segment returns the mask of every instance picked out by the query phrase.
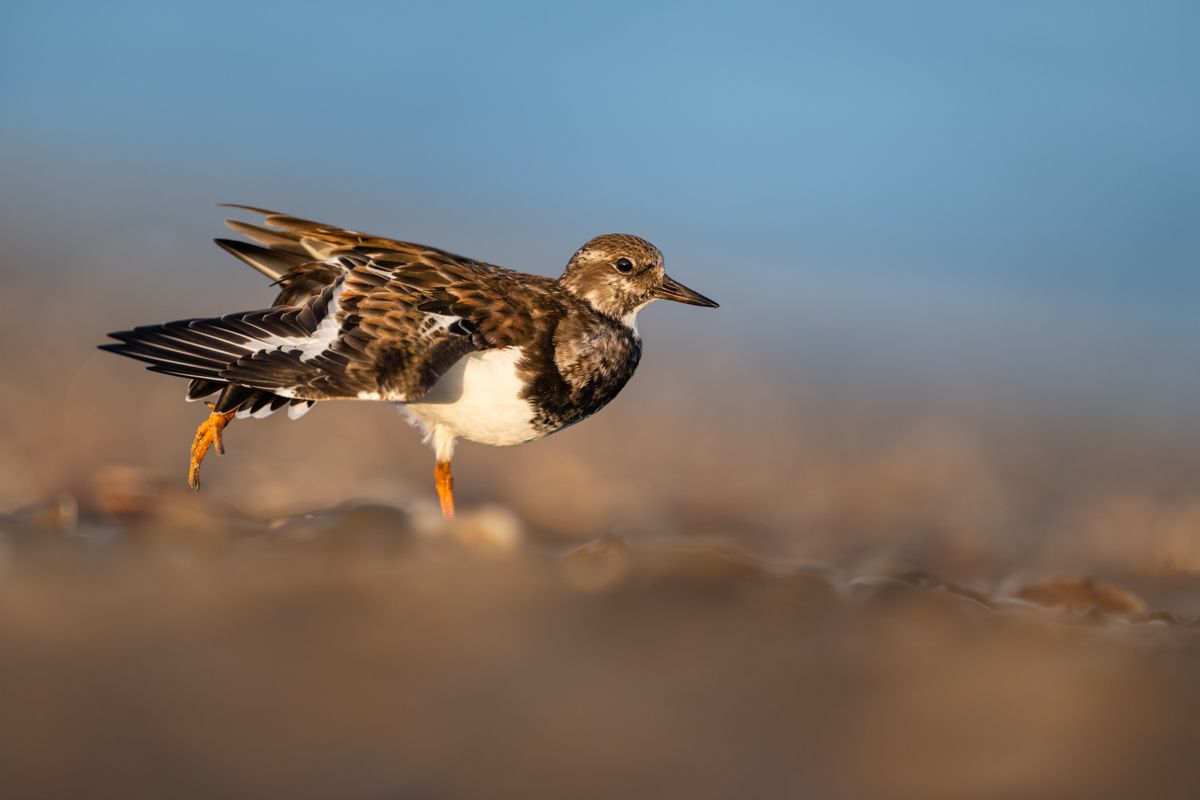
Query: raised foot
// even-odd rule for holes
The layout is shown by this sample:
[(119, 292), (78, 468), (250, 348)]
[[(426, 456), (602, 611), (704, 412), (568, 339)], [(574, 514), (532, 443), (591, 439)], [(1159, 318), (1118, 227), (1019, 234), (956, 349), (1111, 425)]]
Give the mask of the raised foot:
[[(210, 447), (215, 447), (218, 454), (223, 455), (224, 451), (222, 436), (223, 430), (235, 416), (236, 412), (219, 412), (213, 411), (197, 430), (191, 447), (190, 462), (188, 477), (189, 486), (196, 491), (199, 487), (199, 474), (201, 465)], [(211, 410), (216, 405), (210, 402), (206, 404)]]

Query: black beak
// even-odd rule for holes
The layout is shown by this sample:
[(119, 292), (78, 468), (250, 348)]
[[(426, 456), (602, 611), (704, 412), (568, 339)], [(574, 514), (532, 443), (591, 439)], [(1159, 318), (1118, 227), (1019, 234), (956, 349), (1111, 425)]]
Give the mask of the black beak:
[(669, 276), (664, 276), (663, 284), (654, 292), (657, 298), (669, 300), (697, 306), (715, 308), (719, 307), (718, 303), (681, 284)]

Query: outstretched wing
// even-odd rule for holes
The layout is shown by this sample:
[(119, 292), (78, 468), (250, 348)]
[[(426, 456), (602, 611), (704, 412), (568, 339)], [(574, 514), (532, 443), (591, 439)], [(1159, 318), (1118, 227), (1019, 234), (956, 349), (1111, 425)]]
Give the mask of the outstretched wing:
[(292, 400), (363, 399), (405, 402), (420, 399), (454, 363), (472, 351), (507, 347), (526, 340), (538, 317), (552, 312), (551, 281), (464, 259), (433, 248), (387, 249), (358, 245), (319, 263), (336, 277), (303, 305), (288, 305), (216, 318), (185, 320), (110, 334), (118, 343), (105, 345), (105, 349), (150, 363), (150, 370), (193, 379), (192, 397), (230, 385)]
[[(292, 304), (316, 296), (352, 265), (358, 265), (346, 277), (346, 293), (341, 302), (352, 316), (346, 331), (347, 342), (368, 356), (366, 363), (395, 363), (402, 360), (413, 370), (428, 370), (431, 365), (411, 356), (421, 338), (442, 325), (470, 334), (476, 349), (501, 348), (520, 342), (529, 343), (543, 327), (537, 319), (556, 313), (561, 300), (553, 281), (543, 277), (524, 274), (438, 248), (341, 228), (251, 206), (229, 205), (237, 209), (263, 215), (265, 227), (228, 219), (226, 225), (254, 240), (255, 244), (217, 240), (224, 248), (273, 279), (282, 287), (276, 305)], [(411, 396), (425, 381), (420, 375), (391, 376)]]
[(117, 341), (102, 348), (149, 363), (151, 370), (193, 379), (187, 397), (194, 400), (221, 391), (218, 409), (264, 414), (289, 402), (299, 412), (318, 400), (352, 398), (405, 402), (420, 399), (454, 363), (472, 351), (506, 347), (553, 335), (553, 328), (538, 321), (555, 313), (561, 301), (552, 280), (516, 272), (428, 246), (361, 233), (248, 206), (232, 207), (264, 215), (265, 227), (230, 219), (226, 224), (254, 241), (217, 240), (219, 245), (276, 282), (282, 288), (273, 308), (208, 319), (190, 319), (110, 334)]
[(224, 222), (231, 229), (247, 237), (251, 242), (228, 239), (215, 239), (218, 245), (280, 286), (275, 305), (298, 305), (314, 297), (336, 280), (343, 271), (334, 257), (347, 254), (373, 254), (399, 264), (419, 261), (425, 255), (484, 271), (500, 269), (491, 265), (428, 246), (354, 231), (260, 208), (234, 204), (222, 206), (264, 216), (263, 226), (232, 219)]

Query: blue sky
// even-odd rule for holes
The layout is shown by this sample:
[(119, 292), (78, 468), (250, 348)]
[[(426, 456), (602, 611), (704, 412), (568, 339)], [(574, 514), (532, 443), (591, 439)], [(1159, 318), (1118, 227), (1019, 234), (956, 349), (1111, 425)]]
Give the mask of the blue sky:
[(1200, 329), (1193, 307), (1200, 294), (1200, 5), (1188, 2), (653, 4), (117, 4), (9, 4), (0, 40), (1, 230), (11, 254), (39, 253), (48, 279), (85, 264), (121, 280), (152, 272), (187, 291), (198, 285), (190, 264), (215, 257), (206, 239), (219, 232), (211, 202), (238, 200), (440, 245), (503, 263), (553, 272), (579, 243), (596, 233), (627, 229), (658, 242), (679, 277), (726, 303), (731, 318), (769, 318), (779, 326), (821, 317), (869, 328), (954, 334), (965, 326), (999, 335), (1136, 337), (1183, 347)]

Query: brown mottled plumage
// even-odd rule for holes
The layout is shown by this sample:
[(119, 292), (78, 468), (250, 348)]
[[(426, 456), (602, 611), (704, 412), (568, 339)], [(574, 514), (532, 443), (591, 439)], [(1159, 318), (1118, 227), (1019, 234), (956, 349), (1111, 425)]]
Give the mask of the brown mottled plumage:
[(642, 347), (633, 322), (640, 308), (658, 298), (712, 307), (716, 304), (667, 277), (659, 249), (634, 235), (611, 234), (593, 238), (573, 255), (559, 280), (521, 273), (431, 247), (351, 231), (252, 207), (232, 206), (265, 216), (265, 227), (231, 219), (227, 225), (253, 241), (216, 240), (221, 247), (275, 281), (280, 290), (272, 308), (215, 318), (186, 320), (110, 334), (118, 342), (101, 348), (147, 362), (153, 371), (190, 378), (188, 400), (219, 393), (209, 421), (198, 433), (192, 461), (193, 479), (206, 450), (233, 414), (262, 416), (286, 405), (296, 417), (317, 401), (336, 399), (382, 400), (401, 405), (434, 443), (439, 459), (438, 484), (444, 508), (449, 514), (449, 461), (456, 437), (492, 444), (514, 444), (551, 433), (594, 413), (617, 394), (636, 368)]

